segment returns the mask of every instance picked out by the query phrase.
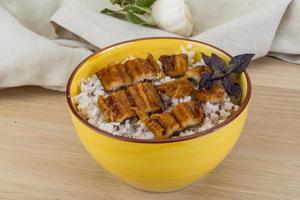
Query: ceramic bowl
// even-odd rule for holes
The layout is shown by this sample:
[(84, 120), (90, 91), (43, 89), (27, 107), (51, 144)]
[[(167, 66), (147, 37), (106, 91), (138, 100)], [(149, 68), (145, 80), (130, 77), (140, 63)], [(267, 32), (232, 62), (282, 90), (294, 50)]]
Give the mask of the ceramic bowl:
[(192, 45), (192, 50), (197, 51), (196, 58), (200, 57), (199, 51), (209, 55), (213, 52), (228, 62), (231, 57), (228, 53), (206, 43), (197, 41), (179, 38), (146, 38), (128, 41), (116, 44), (100, 50), (91, 55), (78, 65), (72, 74), (68, 82), (67, 91), (67, 100), (71, 115), (72, 120), (79, 137), (87, 151), (104, 169), (118, 177), (130, 185), (143, 190), (157, 192), (168, 192), (177, 190), (187, 186), (194, 182), (215, 168), (230, 152), (239, 137), (244, 125), (247, 115), (249, 101), (251, 94), (251, 84), (247, 73), (243, 73), (239, 81), (242, 88), (242, 102), (238, 111), (234, 113), (224, 122), (210, 129), (193, 135), (182, 137), (159, 140), (152, 140), (132, 139), (113, 135), (90, 124), (81, 117), (76, 110), (72, 96), (77, 95), (80, 91), (80, 84), (81, 80), (90, 76), (109, 64), (121, 61), (130, 56), (145, 58), (149, 52), (157, 59), (161, 54), (172, 54), (181, 52), (181, 46)]

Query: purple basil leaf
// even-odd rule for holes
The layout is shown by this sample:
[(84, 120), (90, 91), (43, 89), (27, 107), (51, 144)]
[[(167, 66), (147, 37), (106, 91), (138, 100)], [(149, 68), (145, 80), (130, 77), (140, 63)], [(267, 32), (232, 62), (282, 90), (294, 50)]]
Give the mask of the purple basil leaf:
[(241, 98), (242, 94), (240, 85), (238, 83), (234, 83), (234, 85), (232, 85), (231, 90), (232, 93), (230, 97), (233, 102), (238, 104), (239, 103), (240, 103)]
[(242, 55), (238, 55), (234, 57), (233, 57), (229, 63), (230, 66), (231, 64), (233, 68), (232, 72), (237, 73), (241, 73), (247, 68), (250, 63), (251, 59), (253, 58), (255, 54), (240, 54)]
[(199, 89), (204, 89), (202, 88), (209, 89), (212, 87), (213, 81), (211, 78), (212, 76), (212, 72), (207, 72), (203, 74), (200, 81), (199, 85)]
[(222, 84), (224, 87), (224, 88), (229, 95), (232, 95), (232, 87), (234, 84), (234, 82), (231, 74), (230, 74), (226, 76), (222, 79)]
[(222, 78), (227, 75), (223, 72), (218, 70), (219, 71), (214, 71), (214, 72), (211, 78), (214, 79)]
[(213, 70), (214, 71), (220, 71), (225, 72), (226, 68), (226, 64), (223, 59), (216, 55), (217, 54), (212, 54), (210, 58), (210, 63), (211, 67)]
[(225, 71), (225, 74), (228, 75), (233, 71), (233, 65), (228, 65)]
[(211, 66), (210, 63), (210, 57), (206, 55), (203, 53), (201, 53), (202, 57), (203, 60), (206, 65), (210, 67)]
[(241, 96), (241, 88), (239, 84), (238, 83), (234, 83), (231, 89), (232, 91), (232, 95), (237, 97)]

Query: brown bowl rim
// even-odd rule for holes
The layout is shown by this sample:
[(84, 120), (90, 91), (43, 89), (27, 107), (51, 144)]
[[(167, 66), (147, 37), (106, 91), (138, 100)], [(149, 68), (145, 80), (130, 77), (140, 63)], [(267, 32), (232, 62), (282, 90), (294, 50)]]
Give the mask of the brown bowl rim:
[(115, 139), (128, 142), (139, 143), (163, 143), (180, 142), (204, 136), (208, 134), (213, 133), (220, 129), (224, 127), (234, 120), (244, 111), (248, 104), (250, 100), (252, 89), (250, 78), (246, 70), (244, 73), (246, 77), (247, 83), (247, 92), (244, 100), (241, 105), (239, 109), (235, 112), (227, 119), (223, 122), (209, 129), (191, 135), (173, 138), (161, 139), (162, 140), (152, 139), (137, 139), (114, 135), (95, 126), (89, 123), (81, 117), (75, 109), (72, 104), (70, 93), (71, 84), (75, 75), (81, 66), (86, 62), (92, 57), (101, 52), (105, 50), (119, 45), (138, 41), (143, 40), (168, 39), (189, 41), (198, 43), (203, 44), (218, 50), (225, 54), (231, 58), (233, 57), (230, 54), (219, 48), (205, 42), (200, 41), (191, 39), (176, 37), (145, 37), (143, 38), (139, 38), (125, 41), (113, 44), (99, 50), (93, 53), (83, 60), (73, 71), (68, 81), (66, 91), (66, 96), (69, 108), (75, 117), (85, 125), (93, 130), (99, 134)]

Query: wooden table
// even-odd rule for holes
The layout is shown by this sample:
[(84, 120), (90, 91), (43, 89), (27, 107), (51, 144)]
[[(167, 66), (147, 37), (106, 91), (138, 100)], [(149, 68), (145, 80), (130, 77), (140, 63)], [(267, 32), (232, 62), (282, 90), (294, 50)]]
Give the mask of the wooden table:
[(254, 87), (249, 116), (244, 130), (237, 144), (230, 155), (212, 172), (194, 184), (182, 190), (172, 193), (149, 193), (137, 190), (125, 184), (105, 171), (87, 154), (74, 131), (70, 119), (65, 100), (65, 94), (36, 87), (22, 87), (0, 91), (0, 199), (19, 200), (69, 199), (88, 200), (98, 199), (105, 200), (121, 199), (140, 200), (166, 199), (171, 200), (197, 200), (202, 199), (209, 200), (244, 199), (263, 200), (276, 199), (281, 200), (300, 199), (300, 66), (286, 63), (272, 58), (263, 58), (253, 63), (249, 70)]

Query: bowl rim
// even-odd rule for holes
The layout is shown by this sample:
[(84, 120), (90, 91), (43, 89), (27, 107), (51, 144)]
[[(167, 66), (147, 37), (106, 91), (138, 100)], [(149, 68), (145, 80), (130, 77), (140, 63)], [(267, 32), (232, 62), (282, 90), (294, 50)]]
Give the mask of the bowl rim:
[(252, 91), (251, 80), (246, 70), (244, 73), (246, 78), (247, 84), (247, 92), (244, 100), (240, 106), (240, 108), (232, 114), (223, 122), (215, 126), (204, 131), (198, 132), (191, 135), (173, 138), (161, 139), (160, 140), (154, 139), (142, 139), (130, 138), (122, 136), (114, 135), (91, 124), (84, 120), (75, 109), (72, 103), (70, 92), (71, 85), (74, 77), (77, 72), (81, 66), (85, 63), (92, 57), (104, 51), (113, 47), (129, 43), (145, 40), (169, 39), (174, 40), (181, 40), (199, 43), (213, 48), (220, 51), (231, 58), (233, 57), (230, 54), (223, 50), (219, 48), (205, 42), (200, 41), (186, 38), (174, 37), (145, 37), (129, 40), (124, 41), (107, 46), (93, 53), (87, 57), (80, 63), (77, 66), (73, 71), (68, 80), (67, 85), (66, 91), (66, 95), (68, 106), (73, 115), (82, 123), (89, 128), (93, 130), (97, 133), (115, 139), (127, 142), (138, 143), (163, 143), (182, 142), (188, 140), (194, 139), (200, 137), (213, 133), (229, 124), (239, 116), (246, 108), (249, 103)]

